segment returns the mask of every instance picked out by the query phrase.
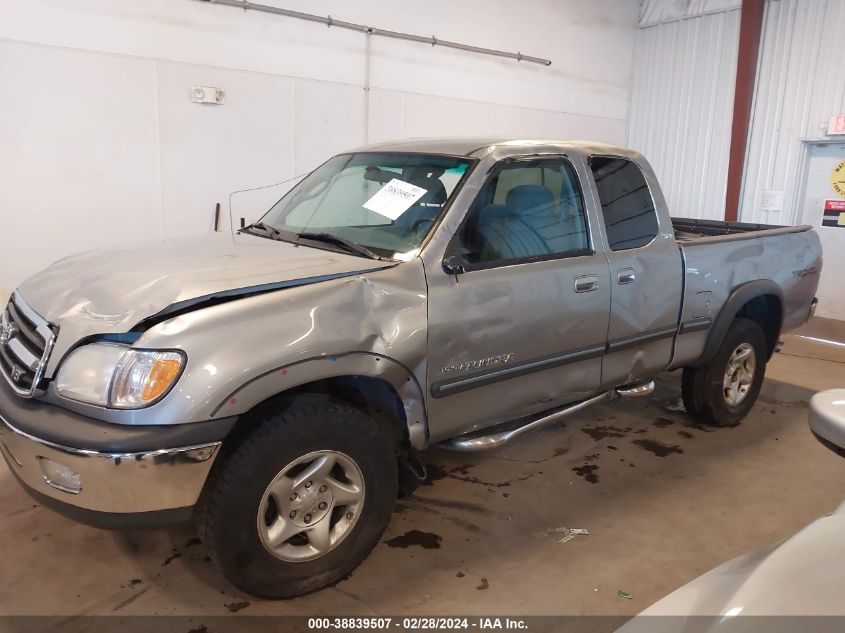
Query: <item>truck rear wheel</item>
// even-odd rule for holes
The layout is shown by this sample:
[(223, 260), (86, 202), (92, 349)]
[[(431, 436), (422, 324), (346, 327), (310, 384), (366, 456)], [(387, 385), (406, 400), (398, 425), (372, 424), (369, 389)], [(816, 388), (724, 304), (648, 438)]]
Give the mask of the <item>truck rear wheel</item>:
[(392, 434), (356, 408), (328, 396), (308, 395), (294, 397), (282, 410), (259, 419), (247, 435), (227, 449), (215, 465), (198, 509), (198, 532), (224, 576), (237, 588), (261, 598), (285, 598), (300, 595), (334, 584), (352, 571), (377, 543), (387, 525), (397, 496), (397, 467)]
[(687, 411), (695, 420), (711, 425), (723, 427), (736, 425), (750, 412), (759, 394), (764, 377), (767, 358), (767, 347), (764, 333), (757, 323), (749, 319), (737, 318), (733, 322), (716, 353), (706, 366), (698, 368), (684, 368), (682, 380), (682, 396)]

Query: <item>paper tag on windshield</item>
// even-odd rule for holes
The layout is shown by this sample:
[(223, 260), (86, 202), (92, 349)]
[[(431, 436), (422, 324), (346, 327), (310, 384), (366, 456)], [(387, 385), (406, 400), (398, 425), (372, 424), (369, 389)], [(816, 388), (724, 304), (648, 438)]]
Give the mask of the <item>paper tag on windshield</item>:
[(394, 221), (419, 199), (427, 193), (426, 189), (411, 184), (395, 178), (381, 188), (377, 193), (364, 203), (363, 207), (390, 219)]

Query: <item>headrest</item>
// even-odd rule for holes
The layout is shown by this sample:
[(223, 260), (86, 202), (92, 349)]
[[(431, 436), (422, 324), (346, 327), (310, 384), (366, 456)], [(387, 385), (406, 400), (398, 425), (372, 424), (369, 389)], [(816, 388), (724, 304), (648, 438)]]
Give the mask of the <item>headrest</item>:
[(506, 204), (510, 212), (516, 215), (549, 215), (555, 213), (554, 202), (554, 196), (550, 189), (542, 185), (532, 185), (520, 185), (515, 187), (508, 192), (506, 199)]
[(511, 213), (506, 205), (489, 204), (479, 209), (478, 214), (479, 218), (483, 218), (485, 221), (490, 218), (506, 218)]

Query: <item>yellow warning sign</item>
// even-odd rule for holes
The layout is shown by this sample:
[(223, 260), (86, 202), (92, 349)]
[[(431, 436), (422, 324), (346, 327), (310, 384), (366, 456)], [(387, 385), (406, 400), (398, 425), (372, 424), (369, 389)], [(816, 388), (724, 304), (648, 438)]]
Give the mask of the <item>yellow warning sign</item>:
[(831, 176), (831, 182), (833, 190), (841, 197), (845, 197), (845, 159), (844, 161), (839, 162), (833, 170)]

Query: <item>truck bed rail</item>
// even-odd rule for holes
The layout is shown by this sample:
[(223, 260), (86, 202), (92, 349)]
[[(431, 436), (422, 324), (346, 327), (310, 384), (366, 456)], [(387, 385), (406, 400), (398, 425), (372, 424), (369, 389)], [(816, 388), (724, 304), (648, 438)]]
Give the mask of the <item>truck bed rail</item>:
[(809, 231), (813, 228), (809, 225), (792, 226), (760, 224), (739, 222), (671, 217), (676, 240), (685, 246), (690, 245), (764, 237)]

